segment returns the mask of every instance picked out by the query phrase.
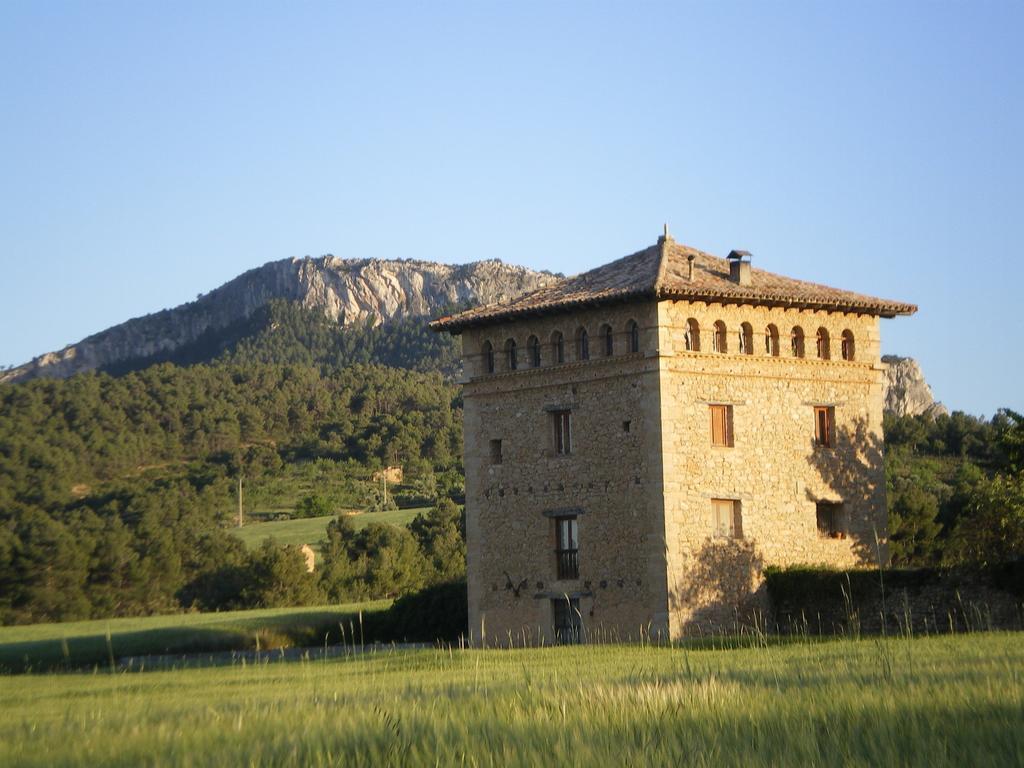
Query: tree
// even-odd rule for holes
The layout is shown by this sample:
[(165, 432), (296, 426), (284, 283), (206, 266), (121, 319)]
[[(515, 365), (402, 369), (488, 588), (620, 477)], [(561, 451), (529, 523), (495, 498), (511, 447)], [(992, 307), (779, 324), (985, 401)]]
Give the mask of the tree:
[(425, 514), (421, 513), (416, 516), (409, 527), (433, 572), (430, 578), (430, 583), (440, 583), (454, 580), (464, 577), (466, 565), (466, 551), (464, 533), (464, 522), (459, 508), (449, 498), (444, 498)]
[(975, 485), (962, 515), (951, 534), (946, 550), (945, 561), (950, 564), (978, 564), (983, 565), (1010, 561), (1024, 557), (1024, 475), (1018, 473), (1014, 476), (998, 475), (992, 479), (984, 479)]
[(889, 510), (890, 528), (890, 552), (893, 566), (923, 566), (933, 564), (936, 558), (938, 539), (942, 527), (937, 518), (939, 510), (938, 500), (934, 496), (915, 485), (910, 485), (892, 497)]

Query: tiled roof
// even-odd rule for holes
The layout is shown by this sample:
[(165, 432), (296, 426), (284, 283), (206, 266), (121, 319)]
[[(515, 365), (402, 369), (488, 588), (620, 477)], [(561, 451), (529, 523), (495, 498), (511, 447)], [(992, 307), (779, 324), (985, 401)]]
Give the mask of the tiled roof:
[[(457, 333), (466, 327), (489, 324), (520, 316), (543, 314), (583, 306), (646, 298), (756, 304), (854, 312), (889, 317), (912, 314), (918, 308), (911, 304), (882, 299), (778, 275), (752, 267), (749, 285), (741, 285), (731, 279), (729, 261), (677, 243), (670, 237), (660, 238), (658, 244), (576, 276), (568, 277), (507, 302), (477, 307), (433, 321), (430, 326), (435, 330)], [(689, 278), (689, 258), (693, 255), (693, 276)]]

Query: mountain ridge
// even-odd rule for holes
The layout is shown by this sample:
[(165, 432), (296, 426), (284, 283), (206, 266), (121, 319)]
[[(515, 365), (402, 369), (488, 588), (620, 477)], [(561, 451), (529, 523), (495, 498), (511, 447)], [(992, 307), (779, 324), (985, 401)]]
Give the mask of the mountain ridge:
[(66, 378), (82, 372), (119, 366), (127, 361), (165, 358), (205, 336), (244, 321), (273, 300), (294, 301), (309, 309), (316, 309), (343, 326), (373, 320), (374, 325), (398, 319), (431, 315), (446, 307), (473, 302), (505, 301), (544, 284), (557, 276), (491, 259), (456, 265), (413, 259), (358, 259), (327, 256), (275, 260), (245, 272), (191, 302), (129, 320), (0, 373), (0, 383), (14, 383), (40, 377)]

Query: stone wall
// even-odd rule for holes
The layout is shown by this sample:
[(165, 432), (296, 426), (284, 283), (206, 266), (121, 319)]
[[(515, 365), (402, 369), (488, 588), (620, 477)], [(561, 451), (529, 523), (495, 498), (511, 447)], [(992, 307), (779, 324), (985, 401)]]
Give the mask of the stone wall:
[[(886, 516), (882, 435), (882, 370), (879, 359), (877, 318), (787, 309), (663, 301), (659, 306), (661, 413), (665, 475), (665, 505), (672, 635), (709, 631), (747, 621), (755, 610), (767, 610), (760, 571), (767, 565), (811, 563), (845, 567), (885, 558)], [(742, 538), (717, 538), (714, 534), (711, 499), (738, 499), (741, 508)], [(733, 406), (733, 447), (712, 447), (709, 408), (714, 402)], [(823, 538), (817, 531), (816, 502), (841, 502), (840, 524), (845, 538)], [(815, 446), (814, 405), (832, 406), (835, 418), (833, 447)], [(727, 326), (729, 345), (727, 353), (710, 352), (710, 330), (718, 320)], [(821, 326), (830, 331), (832, 360), (816, 359), (815, 330)], [(686, 351), (684, 334), (691, 317), (702, 329), (701, 352)], [(789, 343), (790, 328), (799, 324), (805, 332), (805, 358), (793, 358)], [(856, 360), (841, 360), (838, 342), (844, 329), (854, 332)], [(753, 354), (741, 354), (736, 343), (744, 321), (754, 327)], [(763, 330), (771, 323), (778, 327), (780, 356), (766, 354)]]
[[(589, 637), (628, 640), (667, 622), (657, 401), (658, 387), (654, 304), (573, 313), (465, 332), (462, 346), (468, 355), (489, 339), (497, 350), (512, 336), (520, 352), (519, 369), (508, 373), (502, 359), (496, 359), (498, 374), (476, 376), (464, 383), (464, 408), (469, 626), (473, 641), (494, 644), (552, 643), (552, 600), (578, 596), (584, 625)], [(544, 513), (568, 509), (579, 510), (579, 580), (556, 580), (555, 521)], [(566, 364), (554, 365), (549, 345), (542, 349), (542, 367), (530, 370), (526, 355), (527, 337), (534, 333), (546, 342), (556, 329), (566, 335)], [(555, 454), (551, 408), (570, 409), (573, 450), (568, 456)], [(591, 360), (578, 362), (570, 340), (580, 325), (589, 329)], [(597, 331), (606, 322), (616, 331), (614, 356), (602, 356)], [(626, 327), (631, 319), (641, 326), (641, 352), (629, 354)], [(502, 463), (491, 464), (490, 440), (501, 440)], [(480, 359), (466, 361), (466, 370), (480, 372)]]

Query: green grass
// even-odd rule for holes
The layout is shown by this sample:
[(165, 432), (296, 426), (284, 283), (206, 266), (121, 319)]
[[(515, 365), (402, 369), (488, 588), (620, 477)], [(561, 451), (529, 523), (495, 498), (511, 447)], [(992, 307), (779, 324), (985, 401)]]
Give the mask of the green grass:
[(61, 667), (108, 666), (112, 655), (117, 658), (129, 656), (217, 652), (263, 648), (318, 645), (323, 642), (323, 632), (336, 629), (339, 623), (347, 623), (361, 611), (367, 612), (387, 609), (389, 600), (335, 606), (237, 611), (217, 613), (202, 613), (5, 627), (0, 628), (0, 670), (15, 671)]
[(383, 765), (574, 766), (675, 765), (720, 766), (873, 765), (1021, 765), (1024, 758), (1024, 644), (1020, 635), (994, 633), (914, 639), (843, 640), (731, 650), (687, 650), (651, 647), (600, 646), (503, 651), (388, 651), (329, 660), (142, 673), (34, 675), (3, 679), (0, 689), (0, 765), (379, 766)]
[[(319, 517), (289, 520), (251, 523), (240, 528), (235, 528), (231, 531), (237, 536), (251, 549), (258, 547), (266, 539), (272, 537), (280, 544), (290, 544), (294, 545), (309, 544), (317, 551), (326, 538), (326, 530), (328, 523), (336, 517), (331, 515)], [(389, 524), (401, 527), (409, 525), (418, 513), (425, 512), (430, 508), (424, 507), (379, 512), (355, 514), (349, 517), (355, 529), (359, 529), (373, 522)]]

